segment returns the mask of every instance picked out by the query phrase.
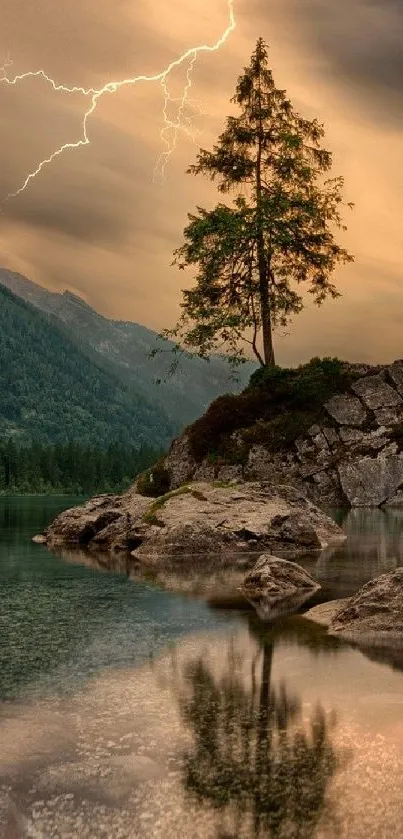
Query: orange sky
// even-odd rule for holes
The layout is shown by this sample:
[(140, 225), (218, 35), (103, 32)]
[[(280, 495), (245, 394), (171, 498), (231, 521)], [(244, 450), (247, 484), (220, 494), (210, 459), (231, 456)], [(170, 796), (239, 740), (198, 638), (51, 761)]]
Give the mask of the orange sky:
[[(398, 0), (253, 0), (234, 0), (237, 28), (219, 53), (200, 56), (195, 66), (192, 95), (195, 101), (186, 116), (193, 116), (201, 145), (209, 148), (222, 127), (238, 75), (248, 60), (258, 35), (270, 44), (271, 63), (277, 85), (285, 88), (301, 115), (319, 118), (326, 126), (326, 146), (334, 152), (334, 173), (346, 176), (345, 198), (355, 202), (355, 211), (347, 211), (348, 232), (344, 242), (356, 256), (355, 264), (340, 268), (335, 279), (344, 297), (319, 309), (311, 306), (291, 324), (287, 335), (277, 335), (278, 362), (293, 364), (321, 354), (382, 362), (403, 356), (401, 322), (403, 315), (401, 208), (401, 131), (403, 120), (402, 70), (403, 4)], [(198, 204), (210, 205), (216, 198), (208, 182), (184, 174), (198, 149), (182, 134), (163, 183), (153, 181), (153, 169), (163, 146), (161, 139), (163, 92), (160, 85), (146, 83), (103, 97), (90, 124), (91, 146), (67, 152), (44, 170), (20, 196), (4, 204), (0, 227), (0, 263), (53, 290), (72, 289), (105, 315), (134, 320), (156, 329), (172, 325), (178, 313), (181, 287), (191, 284), (191, 279), (170, 266), (173, 249), (180, 244), (187, 213)], [(99, 87), (109, 81), (141, 73), (156, 74), (188, 47), (215, 42), (228, 24), (227, 0), (88, 0), (73, 0), (55, 7), (54, 1), (18, 0), (0, 0), (1, 21), (0, 52), (14, 59), (10, 74), (42, 69), (64, 84)], [(63, 142), (77, 141), (88, 100), (79, 95), (56, 93), (43, 81), (29, 79), (14, 87), (0, 85), (0, 147), (3, 165), (0, 175), (0, 201), (19, 187), (28, 173)], [(171, 76), (171, 96), (178, 96), (186, 75), (186, 66)]]

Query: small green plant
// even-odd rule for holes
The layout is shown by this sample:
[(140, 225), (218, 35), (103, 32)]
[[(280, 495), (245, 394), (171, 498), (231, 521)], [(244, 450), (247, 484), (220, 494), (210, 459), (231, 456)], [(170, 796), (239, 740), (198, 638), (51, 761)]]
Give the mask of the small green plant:
[(157, 526), (162, 528), (166, 525), (165, 524), (162, 520), (158, 518), (156, 514), (153, 510), (150, 510), (144, 514), (142, 518), (144, 522), (150, 525)]
[(170, 487), (170, 475), (164, 466), (164, 459), (161, 459), (152, 467), (141, 474), (137, 480), (137, 491), (144, 496), (157, 498), (167, 493)]
[[(336, 358), (314, 358), (307, 364), (295, 368), (263, 367), (252, 375), (249, 386), (241, 394), (223, 396), (213, 402), (204, 416), (193, 424), (188, 431), (189, 441), (193, 456), (198, 462), (207, 456), (213, 463), (240, 464), (246, 462), (251, 442), (259, 442), (273, 450), (285, 447), (303, 433), (323, 415), (323, 404), (333, 395), (347, 390), (356, 377), (349, 366)], [(235, 431), (240, 431), (240, 438), (237, 442), (231, 437)]]
[(175, 490), (173, 490), (159, 497), (154, 501), (146, 512), (142, 516), (143, 521), (149, 524), (156, 525), (161, 527), (165, 526), (164, 522), (157, 517), (157, 512), (164, 507), (164, 506), (170, 499), (184, 494), (191, 493), (192, 489), (188, 486), (182, 486)]

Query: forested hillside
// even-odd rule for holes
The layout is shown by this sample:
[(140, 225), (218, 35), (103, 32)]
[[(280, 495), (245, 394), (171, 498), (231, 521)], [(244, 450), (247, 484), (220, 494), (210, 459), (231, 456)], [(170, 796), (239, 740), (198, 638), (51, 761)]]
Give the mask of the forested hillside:
[(231, 379), (228, 364), (220, 357), (213, 357), (208, 363), (196, 357), (184, 356), (177, 371), (166, 380), (166, 375), (172, 362), (172, 343), (168, 341), (158, 345), (164, 347), (164, 352), (151, 360), (148, 353), (156, 346), (157, 336), (155, 332), (137, 323), (111, 320), (99, 314), (80, 298), (68, 291), (62, 294), (50, 292), (19, 274), (0, 268), (0, 283), (41, 311), (51, 315), (56, 319), (59, 326), (84, 355), (129, 387), (147, 394), (149, 400), (167, 415), (177, 432), (204, 413), (211, 401), (224, 393), (238, 391), (248, 383), (250, 375), (256, 368), (256, 364), (248, 363), (240, 371), (238, 384)]
[(149, 444), (162, 448), (167, 445), (176, 430), (161, 408), (152, 404), (143, 391), (125, 388), (121, 381), (83, 354), (59, 327), (56, 319), (39, 311), (0, 285), (0, 441), (12, 438), (20, 444), (33, 440), (48, 444), (78, 441), (82, 444), (104, 448), (113, 442), (128, 447)]
[(161, 453), (154, 447), (143, 445), (139, 448), (112, 444), (104, 449), (75, 442), (53, 445), (46, 445), (36, 442), (26, 445), (18, 445), (10, 438), (7, 442), (0, 441), (0, 494), (44, 494), (49, 493), (90, 494), (110, 492), (119, 492), (129, 487), (137, 475), (156, 461)]

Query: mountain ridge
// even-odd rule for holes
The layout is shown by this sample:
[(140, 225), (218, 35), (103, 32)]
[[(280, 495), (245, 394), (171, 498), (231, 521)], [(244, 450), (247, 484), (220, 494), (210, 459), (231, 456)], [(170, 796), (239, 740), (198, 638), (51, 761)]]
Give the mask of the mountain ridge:
[(62, 293), (48, 291), (22, 275), (0, 267), (0, 284), (39, 310), (55, 318), (68, 336), (90, 360), (101, 365), (105, 370), (113, 374), (126, 386), (142, 391), (168, 416), (176, 432), (202, 414), (213, 400), (225, 392), (237, 392), (248, 383), (250, 375), (257, 368), (252, 361), (240, 368), (238, 384), (232, 381), (228, 364), (221, 357), (214, 357), (208, 362), (186, 354), (182, 359), (179, 368), (172, 376), (168, 375), (172, 359), (171, 350), (175, 344), (167, 341), (159, 345), (164, 351), (151, 361), (149, 355), (156, 343), (157, 333), (147, 327), (135, 322), (110, 319), (98, 313), (80, 297), (67, 289)]
[(0, 439), (14, 439), (19, 443), (40, 442), (48, 444), (78, 441), (86, 445), (105, 447), (114, 442), (127, 446), (147, 444), (161, 448), (171, 440), (174, 430), (172, 423), (160, 408), (152, 403), (140, 389), (136, 394), (100, 365), (83, 355), (76, 343), (72, 342), (53, 316), (40, 311), (4, 286), (0, 285)]

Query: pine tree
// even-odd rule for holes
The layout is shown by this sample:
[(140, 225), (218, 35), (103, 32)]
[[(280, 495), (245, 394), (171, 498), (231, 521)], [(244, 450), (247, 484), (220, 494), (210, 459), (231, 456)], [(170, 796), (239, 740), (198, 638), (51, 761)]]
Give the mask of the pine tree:
[(249, 65), (239, 77), (235, 95), (231, 101), (240, 109), (239, 115), (228, 117), (224, 131), (211, 151), (201, 150), (189, 173), (206, 175), (217, 183), (220, 193), (236, 192), (232, 207), (220, 202), (212, 211), (199, 207), (195, 215), (189, 214), (189, 223), (184, 232), (184, 244), (175, 251), (174, 263), (180, 267), (197, 266), (196, 286), (183, 292), (182, 315), (176, 327), (163, 333), (165, 337), (176, 337), (182, 345), (205, 358), (220, 348), (235, 365), (245, 358), (244, 342), (248, 340), (261, 366), (274, 365), (273, 328), (287, 324), (291, 316), (303, 310), (303, 300), (300, 287), (303, 283), (319, 306), (327, 297), (336, 298), (339, 294), (331, 279), (337, 264), (351, 262), (353, 257), (335, 242), (332, 228), (345, 229), (340, 213), (344, 181), (342, 177), (325, 178), (332, 165), (332, 154), (321, 147), (324, 129), (318, 121), (303, 119), (294, 109), (285, 92), (276, 87), (268, 63), (268, 46), (259, 38)]

